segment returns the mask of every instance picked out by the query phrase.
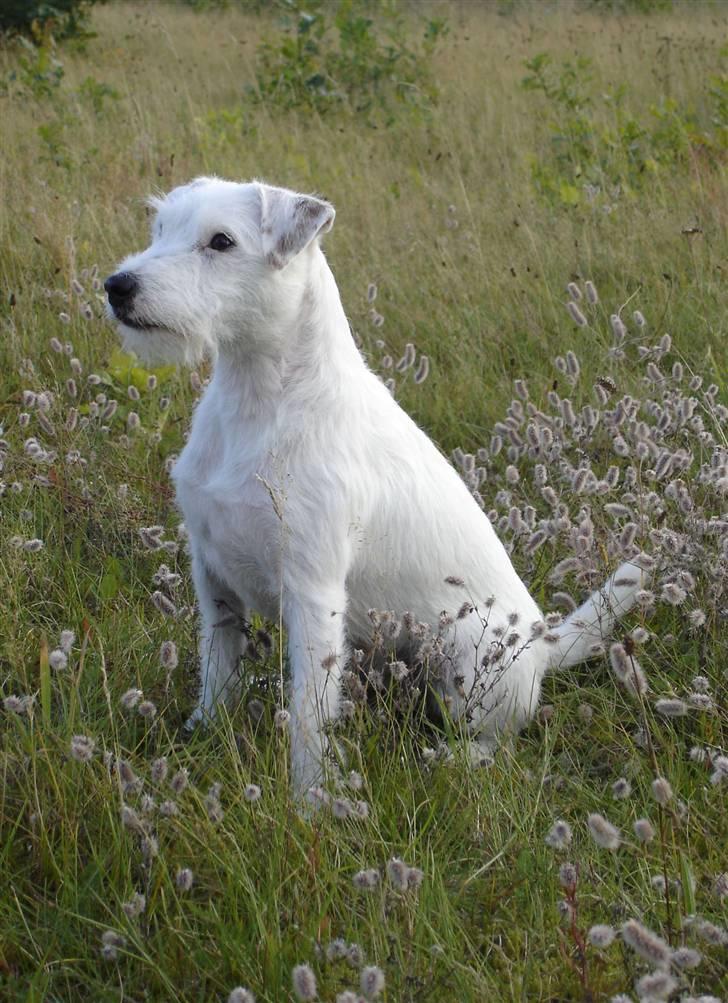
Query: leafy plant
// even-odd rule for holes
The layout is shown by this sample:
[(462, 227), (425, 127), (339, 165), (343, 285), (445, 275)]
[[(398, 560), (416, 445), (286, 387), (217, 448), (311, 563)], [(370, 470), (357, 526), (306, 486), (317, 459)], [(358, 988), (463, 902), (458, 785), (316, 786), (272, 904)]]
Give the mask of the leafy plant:
[(650, 121), (640, 122), (626, 111), (627, 86), (622, 84), (600, 97), (601, 108), (592, 93), (593, 74), (590, 60), (582, 57), (556, 65), (548, 52), (543, 52), (524, 62), (528, 73), (521, 82), (525, 90), (541, 93), (547, 100), (551, 112), (552, 156), (546, 161), (534, 159), (531, 166), (532, 177), (539, 192), (552, 200), (572, 205), (578, 204), (584, 196), (592, 200), (599, 193), (613, 199), (626, 190), (639, 188), (662, 166), (684, 161), (692, 150), (699, 148), (719, 158), (726, 150), (728, 95), (727, 76), (713, 76), (708, 94), (712, 102), (710, 122), (701, 125), (695, 114), (672, 99), (664, 99), (650, 107)]
[(404, 19), (392, 5), (384, 4), (374, 10), (362, 0), (341, 0), (335, 5), (318, 0), (304, 4), (299, 0), (283, 0), (282, 34), (276, 39), (263, 42), (259, 48), (259, 67), (257, 75), (257, 94), (260, 99), (284, 107), (311, 106), (322, 112), (344, 104), (357, 113), (368, 114), (376, 108), (391, 110), (392, 102), (398, 102), (423, 107), (434, 102), (437, 93), (431, 68), (431, 57), (440, 39), (447, 31), (446, 20), (434, 18), (426, 21), (419, 46), (412, 46)]
[(60, 38), (71, 38), (88, 37), (87, 20), (90, 7), (98, 0), (54, 0), (50, 3), (36, 0), (4, 0), (0, 10), (0, 33), (19, 33), (41, 41), (48, 30)]

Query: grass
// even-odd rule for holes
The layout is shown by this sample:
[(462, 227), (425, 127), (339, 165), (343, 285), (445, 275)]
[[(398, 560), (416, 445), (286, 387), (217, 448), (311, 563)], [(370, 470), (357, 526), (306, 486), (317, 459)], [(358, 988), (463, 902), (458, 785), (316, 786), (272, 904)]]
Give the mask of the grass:
[[(725, 413), (706, 387), (726, 372), (726, 164), (716, 92), (725, 69), (725, 22), (721, 5), (679, 4), (649, 13), (566, 5), (446, 5), (450, 31), (432, 58), (440, 98), (433, 108), (371, 113), (282, 110), (250, 100), (258, 41), (278, 31), (271, 13), (114, 3), (93, 10), (94, 39), (48, 52), (64, 65), (57, 87), (17, 42), (0, 50), (2, 326), (2, 493), (0, 694), (12, 699), (0, 716), (0, 997), (14, 1001), (224, 1000), (235, 986), (249, 986), (259, 1001), (291, 999), (293, 966), (311, 964), (324, 1001), (358, 985), (361, 958), (331, 960), (330, 943), (340, 937), (385, 971), (388, 1001), (607, 1000), (651, 969), (620, 937), (608, 950), (584, 944), (590, 925), (637, 918), (676, 947), (698, 945), (703, 961), (681, 972), (673, 995), (728, 994), (725, 939), (685, 919), (694, 913), (725, 930), (728, 772), (718, 757), (727, 747), (725, 523), (700, 524), (725, 512)], [(574, 551), (578, 525), (591, 516), (590, 560), (615, 562), (623, 523), (603, 508), (624, 498), (631, 457), (618, 457), (603, 423), (592, 435), (559, 428), (549, 472), (570, 517), (569, 528), (534, 553), (508, 520), (512, 507), (547, 519), (548, 507), (534, 483), (536, 456), (490, 452), (492, 430), (511, 408), (514, 378), (526, 377), (535, 408), (549, 412), (549, 390), (595, 407), (595, 378), (644, 403), (640, 414), (653, 429), (661, 407), (693, 395), (704, 426), (679, 422), (652, 441), (691, 452), (687, 468), (659, 480), (641, 461), (633, 497), (640, 547), (667, 557), (654, 601), (625, 626), (645, 625), (651, 639), (637, 651), (652, 691), (637, 701), (612, 679), (605, 658), (549, 680), (543, 715), (481, 771), (465, 768), (456, 727), (439, 735), (412, 710), (357, 709), (342, 738), (365, 785), (339, 795), (368, 803), (368, 815), (338, 819), (328, 809), (303, 817), (289, 799), (287, 737), (272, 724), (279, 701), (277, 636), (266, 665), (246, 663), (243, 705), (204, 735), (181, 735), (196, 685), (194, 600), (167, 471), (182, 442), (199, 381), (173, 369), (148, 373), (120, 355), (96, 286), (118, 259), (147, 240), (143, 197), (204, 172), (271, 181), (325, 194), (339, 210), (326, 246), (356, 336), (374, 368), (412, 342), (432, 363), (424, 384), (398, 375), (397, 397), (446, 451), (489, 449), (473, 463), (486, 471), (478, 491), (545, 609), (558, 586), (548, 580), (556, 562)], [(582, 57), (570, 104), (520, 85), (537, 53), (549, 51), (556, 74)], [(656, 712), (654, 698), (691, 693), (695, 675), (705, 676), (713, 707), (670, 719)], [(601, 478), (611, 463), (621, 470), (619, 487), (606, 496), (574, 494), (571, 469), (587, 462)], [(578, 328), (567, 313), (566, 283), (595, 282), (601, 300)], [(605, 815), (624, 835), (617, 852), (598, 848), (585, 825), (590, 812)], [(384, 871), (394, 855), (425, 872), (419, 889), (397, 890)], [(166, 618), (150, 601), (162, 562), (182, 578), (167, 585), (178, 615)], [(128, 688), (137, 686), (158, 710), (152, 719), (120, 705)], [(544, 842), (555, 819), (567, 819), (575, 834), (567, 851)], [(677, 606), (660, 600), (660, 587), (679, 576), (688, 594)], [(608, 320), (619, 307), (629, 330), (621, 359)], [(145, 548), (138, 529), (163, 525), (167, 551)], [(70, 755), (77, 734), (93, 737), (96, 751), (88, 763)], [(572, 381), (553, 362), (572, 349), (580, 359), (580, 377)], [(676, 796), (661, 808), (650, 790), (657, 775), (668, 778)], [(376, 889), (358, 892), (351, 878), (368, 867), (382, 874)], [(631, 826), (648, 815), (658, 836), (643, 846)], [(559, 884), (559, 865), (568, 858), (578, 866), (577, 886)], [(620, 131), (631, 118), (646, 130), (634, 151)], [(180, 664), (161, 667), (160, 645), (174, 640)], [(75, 631), (64, 668), (57, 654), (61, 630)], [(668, 331), (672, 344), (640, 362), (638, 345), (656, 346)], [(610, 785), (628, 777), (631, 796), (614, 801)], [(176, 794), (168, 778), (184, 768), (190, 786)], [(139, 916), (122, 910), (136, 892), (147, 900)], [(122, 825), (121, 804), (130, 805), (143, 822)], [(190, 891), (177, 886), (181, 867), (195, 873)], [(702, 389), (686, 389), (692, 373), (706, 376)], [(251, 782), (263, 790), (259, 801), (245, 798)], [(571, 576), (565, 584), (576, 596), (585, 585)], [(508, 481), (509, 462), (522, 474), (516, 486)], [(649, 360), (666, 375), (650, 382)]]

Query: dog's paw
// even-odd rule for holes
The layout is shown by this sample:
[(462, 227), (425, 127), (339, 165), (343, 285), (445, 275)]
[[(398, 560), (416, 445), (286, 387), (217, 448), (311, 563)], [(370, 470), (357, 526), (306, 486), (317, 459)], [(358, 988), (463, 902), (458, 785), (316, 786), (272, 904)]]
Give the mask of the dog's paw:
[(466, 749), (468, 761), (473, 768), (488, 768), (493, 765), (495, 757), (495, 749), (491, 744), (476, 739), (468, 740)]
[(206, 727), (209, 722), (209, 713), (203, 707), (198, 706), (187, 719), (183, 726), (183, 731), (188, 735), (198, 729)]

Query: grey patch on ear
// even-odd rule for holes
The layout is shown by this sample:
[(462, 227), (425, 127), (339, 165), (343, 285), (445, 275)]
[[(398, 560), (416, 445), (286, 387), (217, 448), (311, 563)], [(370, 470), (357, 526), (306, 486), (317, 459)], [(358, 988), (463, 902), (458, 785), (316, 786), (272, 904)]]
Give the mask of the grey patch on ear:
[(288, 190), (261, 185), (261, 235), (263, 239), (263, 249), (267, 262), (276, 269), (282, 269), (321, 234), (331, 229), (336, 212), (329, 203), (313, 196), (300, 195)]

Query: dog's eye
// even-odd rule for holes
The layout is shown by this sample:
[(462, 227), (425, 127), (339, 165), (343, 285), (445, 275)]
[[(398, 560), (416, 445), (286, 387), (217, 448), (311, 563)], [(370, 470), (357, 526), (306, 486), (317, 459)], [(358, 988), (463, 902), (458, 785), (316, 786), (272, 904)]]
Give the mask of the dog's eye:
[(236, 245), (234, 242), (229, 236), (224, 233), (217, 233), (212, 238), (208, 246), (213, 250), (223, 252)]

